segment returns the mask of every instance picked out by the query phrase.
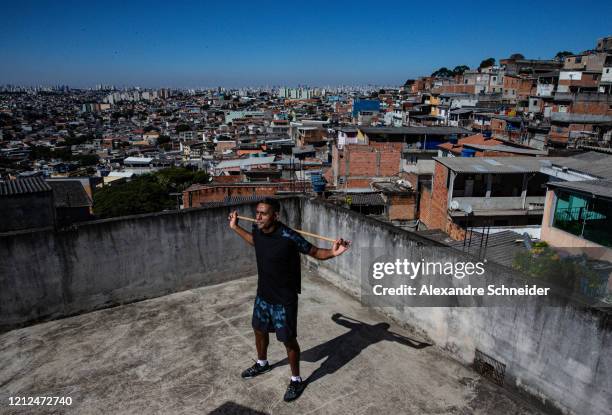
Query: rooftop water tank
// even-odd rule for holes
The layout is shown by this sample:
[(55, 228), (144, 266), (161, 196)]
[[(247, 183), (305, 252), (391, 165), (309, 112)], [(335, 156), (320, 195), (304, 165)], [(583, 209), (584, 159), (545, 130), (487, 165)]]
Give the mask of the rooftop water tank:
[(472, 149), (468, 149), (464, 148), (461, 152), (461, 157), (474, 157), (476, 152), (476, 150)]

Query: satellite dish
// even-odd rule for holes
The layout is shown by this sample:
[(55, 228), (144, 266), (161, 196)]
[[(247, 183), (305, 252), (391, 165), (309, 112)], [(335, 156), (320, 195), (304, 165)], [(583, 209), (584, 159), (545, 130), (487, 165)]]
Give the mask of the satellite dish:
[(459, 209), (459, 204), (456, 200), (452, 200), (450, 206), (451, 210), (455, 210)]
[(473, 211), (473, 209), (471, 205), (467, 205), (463, 210), (466, 214), (471, 214)]

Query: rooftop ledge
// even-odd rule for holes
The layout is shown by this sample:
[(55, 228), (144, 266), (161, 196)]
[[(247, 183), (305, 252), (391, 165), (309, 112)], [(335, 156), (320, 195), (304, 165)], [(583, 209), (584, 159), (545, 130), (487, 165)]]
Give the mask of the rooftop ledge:
[[(445, 245), (343, 208), (307, 198), (289, 197), (282, 200), (286, 224), (322, 235), (343, 237), (353, 241), (353, 248), (345, 255), (325, 262), (304, 261), (319, 277), (307, 277), (302, 297), (299, 328), (304, 354), (304, 373), (307, 377), (323, 364), (324, 375), (311, 384), (296, 406), (283, 406), (282, 395), (288, 369), (280, 367), (256, 382), (242, 383), (235, 373), (254, 358), (248, 323), (254, 287), (256, 269), (253, 250), (227, 228), (227, 214), (234, 208), (242, 215), (252, 216), (254, 204), (158, 213), (91, 222), (61, 231), (41, 230), (0, 235), (0, 333), (0, 384), (0, 401), (3, 405), (8, 396), (41, 394), (73, 396), (75, 413), (95, 413), (111, 407), (116, 412), (175, 412), (220, 408), (216, 413), (234, 413), (242, 407), (265, 413), (304, 412), (341, 413), (343, 407), (355, 409), (349, 413), (366, 413), (387, 409), (393, 413), (534, 413), (531, 409), (483, 380), (470, 369), (478, 349), (505, 365), (504, 386), (514, 393), (536, 398), (544, 407), (576, 414), (605, 414), (612, 405), (612, 332), (609, 315), (568, 303), (555, 307), (546, 306), (505, 308), (360, 308), (360, 261), (369, 256), (371, 247), (384, 248), (390, 256), (414, 259), (414, 247)], [(408, 341), (374, 341), (385, 321)], [(330, 319), (336, 312), (368, 324), (355, 331)], [(503, 279), (513, 271), (491, 263), (496, 275)], [(273, 344), (271, 360), (282, 359), (282, 349)]]

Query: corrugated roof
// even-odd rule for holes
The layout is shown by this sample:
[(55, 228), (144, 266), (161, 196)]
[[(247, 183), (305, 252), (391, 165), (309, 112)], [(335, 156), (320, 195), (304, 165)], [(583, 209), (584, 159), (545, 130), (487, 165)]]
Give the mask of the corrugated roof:
[(513, 153), (517, 154), (536, 155), (548, 155), (547, 151), (538, 150), (534, 149), (529, 149), (513, 147), (506, 145), (502, 144), (496, 145), (488, 145), (476, 144), (464, 143), (463, 146), (466, 147), (471, 148), (488, 151), (495, 151)]
[(0, 196), (10, 196), (12, 195), (52, 191), (52, 189), (45, 181), (42, 177), (32, 177), (28, 178), (24, 178), (0, 183)]
[(359, 129), (368, 135), (384, 134), (391, 135), (421, 135), (419, 134), (438, 135), (463, 134), (473, 134), (471, 131), (463, 128), (443, 126), (419, 127), (413, 126), (411, 127), (360, 127)]
[(270, 196), (254, 195), (256, 196), (249, 196), (227, 197), (222, 201), (210, 202), (201, 204), (201, 207), (222, 207), (231, 205), (239, 203), (254, 202), (258, 202)]
[(563, 189), (574, 190), (580, 192), (589, 194), (600, 197), (612, 199), (612, 180), (588, 180), (586, 181), (560, 182), (548, 182), (549, 186)]
[(47, 182), (53, 190), (55, 207), (63, 208), (64, 207), (89, 207), (93, 204), (80, 181), (74, 180), (62, 180), (60, 181), (51, 181)]
[(154, 159), (153, 158), (143, 157), (128, 157), (124, 159), (124, 163), (139, 164), (147, 164), (151, 163)]
[(603, 123), (612, 122), (612, 116), (607, 115), (595, 114), (587, 114), (565, 113), (553, 112), (550, 117), (552, 122), (564, 122), (571, 123), (569, 122), (582, 123)]
[(434, 229), (415, 232), (418, 234), (445, 244), (459, 251), (463, 251), (475, 255), (486, 258), (488, 260), (510, 267), (512, 266), (516, 254), (527, 250), (523, 242), (516, 242), (525, 237), (515, 232), (508, 230), (489, 234), (488, 239), (486, 234), (482, 234), (477, 232), (472, 233), (470, 242), (468, 231), (468, 240), (466, 240), (465, 245), (463, 240), (458, 241), (452, 239), (449, 235), (438, 229)]
[(612, 179), (612, 155), (594, 152), (589, 152), (587, 153), (570, 157), (561, 157), (551, 160), (554, 166), (565, 167), (571, 170), (584, 173), (604, 179)]
[(458, 173), (532, 173), (539, 172), (544, 160), (550, 160), (550, 158), (522, 157), (493, 157), (489, 158), (483, 157), (436, 157), (433, 159), (444, 165), (450, 169)]
[(261, 164), (270, 164), (274, 162), (276, 156), (268, 156), (266, 157), (251, 157), (243, 159), (229, 160), (222, 161), (217, 164), (216, 168), (220, 169), (251, 166)]
[(345, 195), (351, 198), (351, 206), (385, 206), (385, 203), (381, 195), (377, 193), (354, 193), (350, 194)]

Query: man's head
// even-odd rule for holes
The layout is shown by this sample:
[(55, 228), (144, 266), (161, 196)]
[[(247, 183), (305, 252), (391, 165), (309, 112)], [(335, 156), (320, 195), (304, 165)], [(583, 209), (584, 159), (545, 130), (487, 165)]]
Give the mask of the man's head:
[(266, 198), (257, 204), (256, 211), (256, 222), (257, 226), (260, 230), (267, 231), (272, 230), (275, 224), (279, 217), (280, 209), (280, 204), (278, 200), (273, 198)]

